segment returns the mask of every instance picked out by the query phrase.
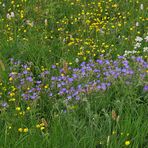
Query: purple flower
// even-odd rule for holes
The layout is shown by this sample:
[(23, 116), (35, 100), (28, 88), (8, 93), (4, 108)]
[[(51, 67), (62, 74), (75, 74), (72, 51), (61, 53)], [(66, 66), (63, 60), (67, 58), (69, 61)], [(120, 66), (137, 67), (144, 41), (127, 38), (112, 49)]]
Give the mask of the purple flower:
[(98, 85), (97, 88), (99, 91), (101, 89), (101, 85)]
[(99, 75), (98, 73), (97, 78), (100, 78), (100, 74)]
[(27, 81), (32, 82), (33, 82), (32, 76), (31, 78), (30, 76), (26, 78)]
[(73, 78), (68, 78), (68, 80), (71, 84), (73, 82)]
[(25, 70), (24, 69), (23, 74), (27, 74), (28, 72), (29, 71)]
[(49, 74), (49, 71), (46, 70), (45, 72), (44, 70), (44, 74), (47, 75)]
[(69, 101), (72, 97), (73, 96), (68, 96), (67, 98)]
[(77, 74), (72, 74), (73, 77), (76, 78), (78, 77)]
[(36, 81), (37, 84), (41, 84), (41, 81)]
[(0, 105), (3, 107), (7, 107), (8, 106), (7, 102), (4, 102)]
[(79, 65), (82, 67), (86, 65), (85, 64), (87, 63), (83, 62)]
[(107, 84), (103, 83), (102, 82), (101, 87), (103, 90), (106, 90), (106, 85)]
[(62, 88), (61, 90), (62, 92), (66, 92), (68, 90), (66, 88)]
[(123, 56), (118, 56), (118, 59), (123, 59), (125, 57)]
[(59, 88), (63, 85), (60, 84), (58, 84), (57, 87)]
[(56, 77), (52, 76), (51, 79), (52, 81), (57, 80)]
[(103, 61), (101, 60), (97, 60), (96, 62), (101, 65), (103, 64)]
[(56, 67), (56, 65), (52, 65), (52, 69), (55, 69)]
[(80, 83), (77, 87), (78, 89), (82, 89), (80, 88), (82, 87)]
[(76, 100), (80, 100), (80, 97), (78, 96), (75, 97)]
[(105, 60), (105, 62), (108, 66), (110, 64), (109, 60)]
[(54, 95), (52, 94), (51, 92), (49, 95), (50, 97)]
[(148, 85), (145, 85), (143, 89), (144, 91), (148, 91)]

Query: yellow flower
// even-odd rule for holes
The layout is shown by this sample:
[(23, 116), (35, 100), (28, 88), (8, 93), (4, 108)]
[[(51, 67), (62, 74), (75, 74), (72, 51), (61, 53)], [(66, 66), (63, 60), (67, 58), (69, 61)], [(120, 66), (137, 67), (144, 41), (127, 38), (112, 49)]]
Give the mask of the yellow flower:
[(41, 122), (40, 127), (44, 126), (44, 123), (42, 123)]
[(126, 141), (125, 142), (126, 147), (127, 146), (130, 145), (131, 142), (128, 140)]
[(14, 4), (14, 1), (11, 1), (11, 4)]
[(28, 66), (27, 70), (30, 71), (31, 70)]
[(19, 128), (18, 130), (19, 132), (23, 132), (23, 128)]
[(10, 102), (13, 102), (17, 99), (14, 98), (9, 99)]
[(23, 112), (19, 112), (20, 115), (25, 115), (25, 114), (24, 110)]
[(10, 76), (9, 81), (12, 81), (14, 79), (11, 77)]
[(11, 129), (13, 127), (10, 126), (7, 128)]
[(116, 133), (116, 131), (112, 131), (112, 134), (115, 135)]
[(27, 110), (30, 110), (30, 107), (27, 107)]
[(16, 107), (16, 110), (19, 111), (20, 111), (21, 108), (20, 107)]
[(40, 128), (40, 125), (38, 124), (37, 123), (36, 128)]
[(50, 86), (47, 85), (45, 85), (44, 88), (46, 89)]
[(10, 98), (11, 97), (15, 96), (15, 93), (11, 92), (10, 94)]
[(24, 128), (23, 132), (25, 133), (28, 132), (28, 128)]
[(44, 127), (39, 128), (42, 130), (43, 130), (46, 128)]

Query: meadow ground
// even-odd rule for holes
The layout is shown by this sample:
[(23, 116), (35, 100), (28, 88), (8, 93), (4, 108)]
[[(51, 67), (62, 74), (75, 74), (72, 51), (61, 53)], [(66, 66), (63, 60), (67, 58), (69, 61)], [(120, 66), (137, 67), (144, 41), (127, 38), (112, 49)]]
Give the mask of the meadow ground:
[(147, 0), (45, 0), (0, 0), (0, 102), (0, 148), (68, 148), (123, 148), (127, 147), (132, 148), (148, 148), (148, 45), (148, 7)]

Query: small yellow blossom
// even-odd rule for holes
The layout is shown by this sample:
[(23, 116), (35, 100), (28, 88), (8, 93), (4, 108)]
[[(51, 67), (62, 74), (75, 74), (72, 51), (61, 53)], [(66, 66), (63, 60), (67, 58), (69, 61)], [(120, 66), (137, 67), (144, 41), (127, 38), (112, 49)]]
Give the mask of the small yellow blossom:
[(9, 99), (10, 102), (13, 102), (17, 99), (14, 98)]
[(40, 125), (38, 124), (37, 123), (36, 128), (40, 128)]
[(28, 128), (24, 128), (23, 132), (25, 133), (28, 132)]
[(12, 92), (11, 92), (10, 95), (10, 97), (12, 97), (16, 94)]
[(49, 86), (50, 85), (45, 85), (44, 87), (46, 90)]
[(28, 66), (27, 70), (30, 71), (30, 68)]
[(112, 131), (112, 134), (115, 135), (117, 133), (114, 131)]
[(30, 107), (28, 105), (27, 110), (30, 110)]
[(44, 126), (44, 123), (42, 123), (41, 122), (40, 127)]
[(39, 128), (42, 130), (43, 130), (46, 128), (44, 127)]
[(14, 79), (11, 77), (10, 76), (9, 81), (12, 81)]
[(11, 129), (13, 127), (9, 126), (8, 129)]
[(23, 128), (19, 128), (18, 130), (19, 132), (23, 132)]
[(20, 107), (16, 107), (16, 110), (19, 111), (20, 111), (21, 108)]
[(19, 112), (20, 115), (24, 115), (25, 114), (24, 110), (23, 112)]
[(128, 140), (126, 141), (125, 142), (126, 147), (127, 146), (130, 145), (131, 142)]

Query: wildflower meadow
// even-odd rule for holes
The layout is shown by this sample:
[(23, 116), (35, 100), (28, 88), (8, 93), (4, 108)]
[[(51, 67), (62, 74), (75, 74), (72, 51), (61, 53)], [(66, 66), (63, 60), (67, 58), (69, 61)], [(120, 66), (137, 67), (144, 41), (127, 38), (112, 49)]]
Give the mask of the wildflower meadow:
[(0, 0), (0, 148), (127, 148), (148, 148), (148, 0), (7, 0)]

